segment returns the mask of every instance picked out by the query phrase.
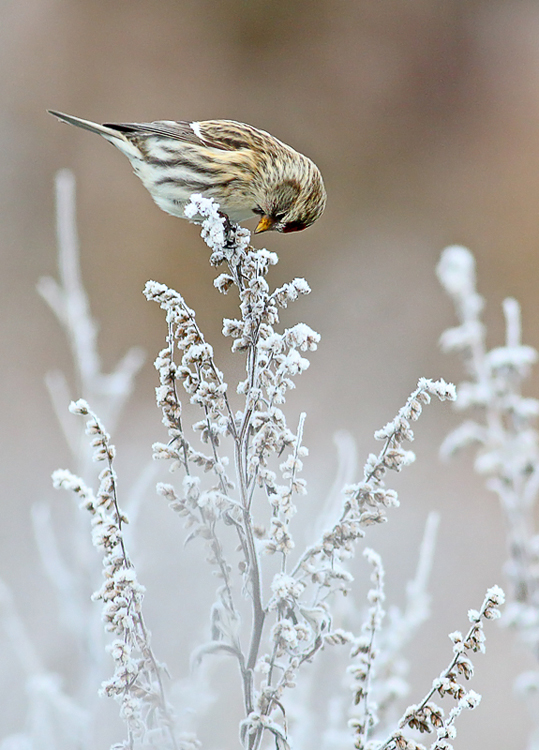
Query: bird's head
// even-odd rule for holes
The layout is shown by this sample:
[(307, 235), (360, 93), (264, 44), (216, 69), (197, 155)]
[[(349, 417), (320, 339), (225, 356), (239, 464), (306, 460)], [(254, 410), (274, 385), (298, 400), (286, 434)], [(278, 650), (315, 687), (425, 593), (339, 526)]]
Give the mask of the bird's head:
[(286, 174), (278, 176), (271, 186), (267, 187), (254, 211), (260, 218), (254, 233), (268, 231), (277, 231), (283, 233), (300, 231), (308, 227), (316, 221), (322, 214), (326, 203), (326, 192), (321, 175), (317, 167), (304, 156), (299, 163), (297, 158), (290, 163)]

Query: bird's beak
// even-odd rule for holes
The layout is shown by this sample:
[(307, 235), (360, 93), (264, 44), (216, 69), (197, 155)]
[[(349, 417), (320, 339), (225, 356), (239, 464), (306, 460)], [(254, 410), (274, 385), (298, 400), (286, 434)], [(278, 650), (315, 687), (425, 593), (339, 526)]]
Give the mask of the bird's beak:
[(256, 234), (274, 229), (276, 223), (274, 219), (264, 214), (260, 219), (254, 231), (255, 235)]

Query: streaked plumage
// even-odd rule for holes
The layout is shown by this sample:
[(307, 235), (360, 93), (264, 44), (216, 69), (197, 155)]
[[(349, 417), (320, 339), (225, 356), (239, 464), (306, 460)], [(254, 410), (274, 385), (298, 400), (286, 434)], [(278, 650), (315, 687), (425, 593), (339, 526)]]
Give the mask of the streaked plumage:
[(299, 231), (311, 225), (324, 212), (326, 193), (320, 172), (311, 160), (267, 133), (246, 124), (227, 120), (215, 120), (195, 122), (158, 121), (149, 123), (99, 124), (50, 110), (51, 114), (65, 122), (100, 134), (127, 156), (137, 174), (159, 207), (169, 214), (184, 218), (184, 208), (193, 193), (199, 193), (218, 202), (222, 211), (235, 223), (255, 216), (260, 216), (256, 232), (272, 230), (283, 232)]

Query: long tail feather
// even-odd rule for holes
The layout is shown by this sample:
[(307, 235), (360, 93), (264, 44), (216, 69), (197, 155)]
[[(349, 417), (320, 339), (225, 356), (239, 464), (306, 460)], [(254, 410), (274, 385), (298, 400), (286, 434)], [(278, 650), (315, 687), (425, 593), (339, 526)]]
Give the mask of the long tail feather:
[(46, 110), (52, 115), (64, 122), (87, 130), (98, 134), (107, 138), (113, 138), (123, 140), (125, 140), (124, 135), (119, 131), (109, 127), (73, 116), (52, 110)]

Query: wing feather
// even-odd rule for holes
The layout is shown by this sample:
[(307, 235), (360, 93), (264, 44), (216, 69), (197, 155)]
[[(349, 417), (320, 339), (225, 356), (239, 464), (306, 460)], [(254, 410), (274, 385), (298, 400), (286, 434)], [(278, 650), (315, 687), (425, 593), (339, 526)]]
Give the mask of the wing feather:
[(168, 121), (164, 120), (147, 123), (107, 123), (103, 126), (113, 129), (128, 136), (162, 136), (185, 142), (201, 145), (201, 140), (195, 134), (188, 121)]

